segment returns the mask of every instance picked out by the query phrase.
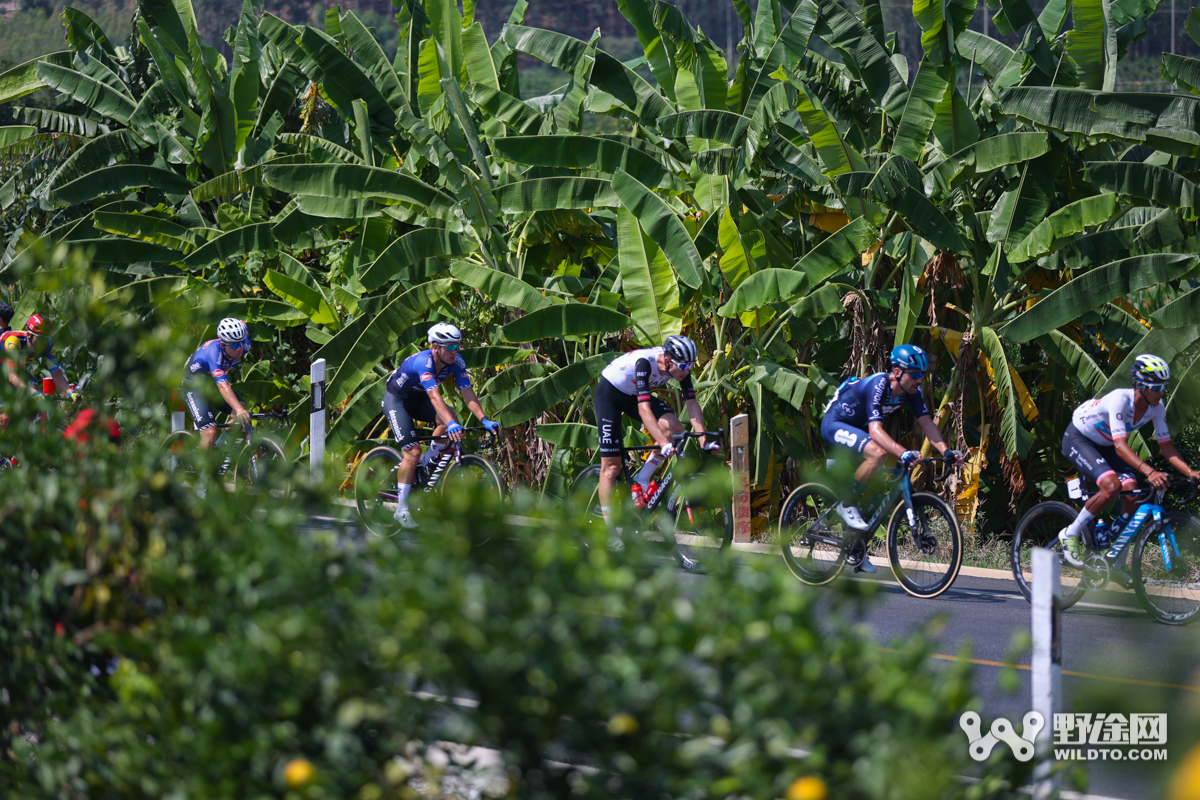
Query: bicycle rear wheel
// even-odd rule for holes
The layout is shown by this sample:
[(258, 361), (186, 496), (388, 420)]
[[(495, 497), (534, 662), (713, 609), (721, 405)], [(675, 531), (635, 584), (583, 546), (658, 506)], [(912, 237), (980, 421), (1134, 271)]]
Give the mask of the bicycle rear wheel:
[(796, 488), (787, 498), (780, 513), (779, 542), (784, 560), (791, 572), (801, 581), (813, 585), (821, 585), (832, 581), (843, 568), (845, 560), (845, 543), (858, 537), (858, 532), (848, 528), (834, 510), (839, 501), (833, 490), (821, 484), (809, 483)]
[(163, 441), (163, 449), (170, 457), (170, 468), (172, 472), (189, 477), (195, 475), (194, 454), (199, 444), (199, 437), (195, 432), (184, 430), (179, 430), (171, 433)]
[(399, 525), (393, 517), (397, 501), (397, 479), (401, 456), (394, 448), (385, 445), (376, 447), (367, 453), (359, 463), (355, 471), (354, 488), (356, 505), (361, 521), (370, 532), (379, 536), (393, 536), (399, 529)]
[(448, 492), (465, 492), (472, 496), (478, 491), (492, 500), (498, 500), (503, 497), (503, 487), (500, 475), (495, 466), (484, 457), (473, 454), (463, 454), (459, 463), (452, 463), (447, 469), (440, 488), (443, 495)]
[(1076, 603), (1086, 592), (1083, 569), (1070, 564), (1062, 556), (1062, 547), (1057, 537), (1059, 532), (1073, 522), (1078, 512), (1068, 504), (1057, 501), (1046, 501), (1035, 506), (1021, 518), (1013, 535), (1010, 560), (1015, 580), (1026, 601), (1031, 600), (1032, 566), (1032, 553), (1035, 548), (1051, 549), (1059, 555), (1062, 596), (1060, 608), (1065, 609)]
[(888, 528), (887, 545), (893, 573), (900, 585), (911, 595), (924, 598), (936, 597), (946, 591), (953, 583), (961, 567), (964, 549), (961, 528), (954, 511), (946, 502), (936, 495), (924, 492), (914, 492), (912, 496), (912, 519), (903, 503), (898, 504), (893, 512)]
[(1171, 569), (1167, 569), (1160, 532), (1165, 539), (1165, 530), (1156, 525), (1150, 526), (1140, 534), (1133, 548), (1131, 569), (1135, 591), (1140, 603), (1153, 618), (1166, 624), (1180, 625), (1192, 622), (1200, 611), (1200, 520), (1188, 514), (1180, 512), (1165, 512), (1164, 517), (1171, 527), (1179, 553), (1170, 550)]

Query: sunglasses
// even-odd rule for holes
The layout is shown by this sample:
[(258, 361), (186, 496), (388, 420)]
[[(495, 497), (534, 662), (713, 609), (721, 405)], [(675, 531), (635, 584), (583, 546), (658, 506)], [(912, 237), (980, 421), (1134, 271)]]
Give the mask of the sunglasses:
[(1164, 393), (1166, 388), (1166, 383), (1159, 383), (1157, 384), (1143, 384), (1143, 388), (1149, 391), (1160, 393)]
[(926, 373), (923, 371), (909, 371), (905, 373), (910, 376), (914, 381), (918, 381), (922, 380)]
[(450, 352), (456, 352), (460, 350), (461, 346), (460, 344), (441, 344), (442, 349), (446, 350)]
[(679, 362), (671, 362), (676, 368), (682, 372), (689, 372), (693, 366), (693, 362), (677, 363)]

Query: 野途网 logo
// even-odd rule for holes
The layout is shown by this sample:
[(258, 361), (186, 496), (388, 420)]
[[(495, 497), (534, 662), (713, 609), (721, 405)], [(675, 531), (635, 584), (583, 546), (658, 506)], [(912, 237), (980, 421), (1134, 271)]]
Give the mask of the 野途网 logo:
[(979, 714), (969, 710), (961, 715), (959, 721), (960, 726), (966, 733), (970, 743), (969, 752), (972, 759), (981, 762), (987, 760), (996, 744), (1002, 741), (1008, 744), (1013, 754), (1019, 761), (1026, 762), (1032, 759), (1035, 751), (1034, 740), (1045, 724), (1044, 717), (1039, 712), (1031, 711), (1024, 716), (1022, 733), (1018, 736), (1010, 722), (1005, 717), (997, 718), (992, 722), (990, 732), (986, 734), (981, 733), (981, 720)]

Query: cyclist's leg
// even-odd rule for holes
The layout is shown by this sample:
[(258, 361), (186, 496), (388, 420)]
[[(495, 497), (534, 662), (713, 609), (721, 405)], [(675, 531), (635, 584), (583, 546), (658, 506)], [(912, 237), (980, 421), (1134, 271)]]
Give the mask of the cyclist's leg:
[[(677, 434), (683, 431), (683, 427), (676, 414), (659, 397), (651, 396), (650, 403), (652, 412), (662, 428), (670, 435)], [(654, 474), (665, 460), (660, 451), (652, 451), (646, 461), (635, 476), (635, 480), (646, 490)], [(636, 419), (640, 422), (640, 415), (632, 415)]]
[(207, 449), (212, 447), (220, 431), (216, 426), (216, 411), (209, 402), (203, 390), (203, 384), (199, 381), (185, 380), (181, 386), (185, 404), (192, 417), (195, 428), (199, 434), (199, 448)]
[[(412, 419), (434, 426), (431, 435), (440, 436), (444, 434), (447, 426), (442, 423), (438, 422), (436, 411), (426, 392), (408, 396), (403, 404)], [(432, 440), (419, 458), (419, 465), (424, 466), (436, 461), (450, 444), (449, 440)]]
[[(605, 378), (601, 377), (598, 382), (594, 405), (599, 437), (600, 471), (598, 489), (598, 499), (602, 516), (610, 531), (615, 531), (615, 523), (612, 513), (612, 498), (615, 486), (621, 472), (624, 453), (621, 419), (622, 413), (628, 413), (632, 416), (636, 415), (636, 399), (621, 392), (611, 385)], [(632, 405), (632, 412), (628, 409)]]
[(388, 422), (402, 455), (402, 460), (397, 472), (397, 484), (398, 512), (408, 510), (408, 497), (415, 479), (415, 474), (421, 453), (421, 449), (415, 423), (404, 401), (385, 390), (382, 406), (384, 417)]
[(1103, 511), (1117, 496), (1126, 480), (1136, 487), (1132, 473), (1116, 453), (1115, 448), (1102, 448), (1094, 444), (1071, 423), (1064, 434), (1062, 445), (1062, 452), (1083, 478), (1098, 486), (1098, 492), (1091, 496), (1073, 523), (1063, 531), (1067, 537), (1078, 537), (1097, 515)]

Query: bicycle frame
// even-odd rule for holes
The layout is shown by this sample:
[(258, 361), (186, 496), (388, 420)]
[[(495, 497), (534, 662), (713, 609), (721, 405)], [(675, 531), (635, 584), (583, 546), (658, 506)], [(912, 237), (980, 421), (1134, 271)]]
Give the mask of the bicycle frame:
[[(1146, 501), (1139, 505), (1133, 515), (1117, 537), (1104, 552), (1104, 557), (1109, 563), (1120, 564), (1124, 561), (1124, 555), (1150, 516), (1150, 524), (1161, 527), (1158, 534), (1159, 544), (1163, 552), (1164, 564), (1168, 571), (1172, 568), (1171, 551), (1176, 557), (1180, 556), (1174, 533), (1169, 523), (1164, 518), (1165, 509), (1162, 505)], [(1093, 534), (1090, 527), (1085, 531), (1088, 549), (1096, 550)], [(1082, 502), (1086, 502), (1091, 496), (1082, 480), (1080, 485)], [(1146, 495), (1145, 490), (1121, 491), (1122, 496)]]
[[(645, 505), (642, 511), (647, 512), (655, 510), (661, 501), (668, 497), (667, 491), (674, 479), (673, 466), (677, 456), (673, 455), (664, 462), (656, 471), (666, 470), (653, 495), (644, 498)], [(675, 446), (678, 453), (682, 445), (688, 438), (699, 438), (703, 436), (711, 436), (718, 439), (723, 439), (723, 428), (716, 431), (708, 431), (701, 433), (686, 431), (670, 436)], [(647, 445), (623, 449), (626, 454), (636, 452), (646, 452), (655, 451), (661, 449), (656, 445)], [(627, 485), (632, 485), (633, 481), (629, 468), (628, 458), (622, 458), (622, 475)], [(691, 503), (685, 498), (684, 503), (691, 518)]]

